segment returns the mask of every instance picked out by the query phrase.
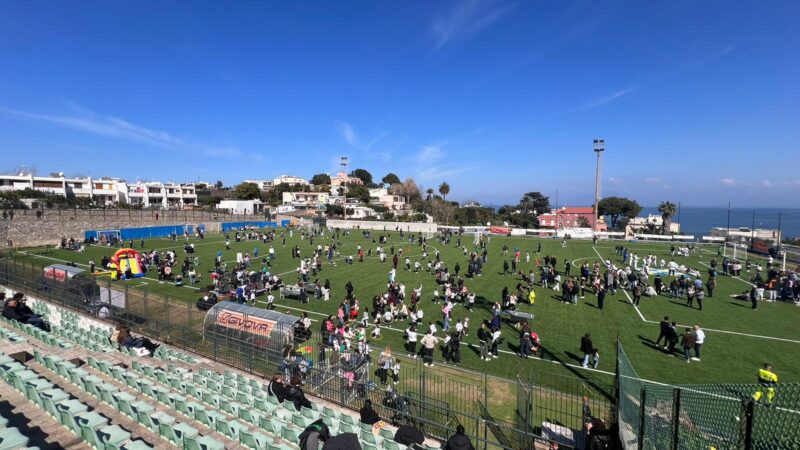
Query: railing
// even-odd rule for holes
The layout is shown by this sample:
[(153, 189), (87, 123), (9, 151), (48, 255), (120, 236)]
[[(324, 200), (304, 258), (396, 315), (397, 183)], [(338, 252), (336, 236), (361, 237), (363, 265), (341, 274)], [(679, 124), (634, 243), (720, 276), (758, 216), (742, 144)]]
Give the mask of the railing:
[[(386, 374), (386, 385), (372, 363), (351, 385), (335, 365), (323, 362), (340, 355), (326, 349), (324, 337), (316, 332), (295, 346), (315, 364), (305, 369), (308, 393), (349, 408), (360, 409), (365, 399), (370, 398), (384, 418), (400, 423), (412, 423), (432, 438), (447, 439), (460, 423), (478, 448), (518, 449), (517, 442), (546, 443), (547, 439), (540, 436), (540, 420), (550, 419), (572, 428), (579, 435), (583, 429), (582, 395), (592, 397), (594, 410), (600, 415), (611, 409), (611, 401), (603, 393), (609, 386), (588, 386), (584, 380), (547, 374), (527, 378), (524, 386), (519, 382), (448, 365), (437, 359), (433, 367), (424, 366), (421, 359), (395, 353), (400, 366), (396, 385), (391, 374)], [(268, 377), (277, 372), (299, 373), (299, 367), (285, 363), (281, 355), (282, 343), (256, 345), (251, 341), (207, 335), (204, 340), (203, 322), (206, 314), (187, 301), (153, 294), (144, 289), (128, 289), (127, 285), (106, 280), (100, 287), (106, 297), (124, 298), (124, 304), (115, 306), (88, 301), (76, 293), (61, 287), (42, 289), (41, 268), (30, 261), (0, 258), (0, 284), (63, 307), (73, 309), (111, 323), (124, 323), (137, 332), (208, 358), (263, 377)], [(522, 428), (515, 422), (515, 392), (522, 388), (530, 393), (536, 415)], [(392, 390), (407, 400), (407, 409), (396, 408), (384, 401)], [(372, 359), (386, 349), (373, 345)]]
[(640, 379), (618, 341), (617, 346), (618, 370), (620, 439), (625, 450), (702, 448), (757, 450), (786, 450), (800, 448), (800, 383), (779, 384), (770, 390), (758, 384), (669, 385)]

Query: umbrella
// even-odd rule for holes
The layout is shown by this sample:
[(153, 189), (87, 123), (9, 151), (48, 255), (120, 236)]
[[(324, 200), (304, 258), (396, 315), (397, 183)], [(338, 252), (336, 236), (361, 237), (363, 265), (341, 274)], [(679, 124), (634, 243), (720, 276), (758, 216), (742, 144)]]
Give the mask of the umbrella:
[(323, 450), (361, 450), (362, 448), (359, 442), (357, 435), (353, 433), (343, 433), (338, 435), (333, 436), (326, 441)]

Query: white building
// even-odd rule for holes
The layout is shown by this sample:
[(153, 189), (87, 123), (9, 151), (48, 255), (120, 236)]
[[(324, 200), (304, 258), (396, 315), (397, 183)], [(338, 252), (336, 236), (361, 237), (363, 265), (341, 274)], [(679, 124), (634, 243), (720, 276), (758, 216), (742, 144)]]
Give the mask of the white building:
[(404, 196), (390, 194), (386, 188), (376, 188), (374, 189), (369, 189), (369, 193), (372, 203), (378, 203), (394, 211), (407, 209), (407, 205)]
[(361, 219), (365, 218), (369, 216), (377, 216), (376, 212), (371, 208), (364, 206), (347, 206), (347, 218), (352, 219)]
[(267, 209), (265, 203), (258, 199), (251, 200), (229, 199), (223, 199), (216, 205), (216, 209), (225, 210), (233, 214), (258, 214), (263, 212)]
[(180, 209), (187, 205), (197, 205), (197, 198), (195, 185), (191, 183), (184, 184), (153, 182), (138, 182), (129, 186), (128, 191), (128, 202), (132, 205), (140, 205), (145, 208), (150, 207), (159, 207), (163, 209)]
[(323, 209), (328, 203), (331, 195), (327, 192), (282, 192), (282, 204), (294, 206), (297, 209)]
[(49, 176), (35, 176), (29, 173), (22, 173), (15, 175), (0, 175), (0, 191), (15, 191), (29, 189), (65, 197), (70, 196), (92, 198), (99, 202), (110, 204), (127, 201), (128, 189), (127, 183), (123, 180), (112, 178), (102, 178), (94, 179), (90, 177), (66, 178), (63, 173), (54, 173)]
[[(650, 214), (646, 217), (633, 217), (628, 223), (634, 232), (638, 232), (650, 227), (660, 230), (663, 226), (663, 218), (659, 215)], [(680, 224), (676, 222), (671, 222), (669, 233), (676, 234), (680, 233)]]
[(710, 229), (710, 236), (723, 238), (727, 237), (729, 241), (748, 244), (750, 243), (751, 239), (764, 240), (769, 242), (772, 244), (777, 244), (780, 240), (780, 231), (776, 229), (751, 229), (747, 227), (736, 228), (717, 227)]
[(257, 185), (261, 191), (267, 191), (271, 190), (274, 186), (274, 182), (271, 178), (270, 180), (245, 180), (242, 182), (247, 183), (252, 183)]
[(300, 177), (286, 175), (282, 175), (273, 179), (272, 182), (273, 186), (280, 184), (285, 184), (294, 185), (299, 184), (305, 186), (310, 186), (310, 184), (307, 180)]

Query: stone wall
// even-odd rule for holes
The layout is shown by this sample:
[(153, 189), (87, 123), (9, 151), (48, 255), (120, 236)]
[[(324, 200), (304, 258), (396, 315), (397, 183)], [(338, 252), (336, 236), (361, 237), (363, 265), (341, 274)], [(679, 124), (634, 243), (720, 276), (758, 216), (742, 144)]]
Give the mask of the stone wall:
[(0, 218), (0, 245), (7, 246), (9, 240), (15, 248), (48, 245), (57, 245), (62, 237), (83, 240), (85, 230), (119, 229), (124, 228), (175, 225), (192, 225), (205, 224), (209, 232), (218, 232), (222, 222), (250, 220), (264, 220), (264, 216), (248, 215), (233, 215), (225, 213), (198, 211), (161, 211), (139, 210), (13, 210), (13, 218), (8, 210)]

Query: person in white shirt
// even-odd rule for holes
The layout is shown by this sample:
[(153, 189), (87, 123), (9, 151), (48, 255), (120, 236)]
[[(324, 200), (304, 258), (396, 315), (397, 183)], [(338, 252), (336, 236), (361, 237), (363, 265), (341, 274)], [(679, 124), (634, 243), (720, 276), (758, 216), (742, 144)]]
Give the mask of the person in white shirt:
[(406, 336), (407, 340), (407, 344), (408, 356), (417, 359), (417, 349), (416, 349), (418, 337), (416, 330), (416, 327), (413, 325), (408, 328), (405, 331)]
[(271, 310), (274, 309), (274, 302), (275, 298), (273, 294), (270, 292), (267, 296), (267, 309)]
[(695, 361), (701, 361), (701, 348), (704, 342), (705, 337), (705, 333), (698, 325), (694, 326), (695, 341), (694, 345), (695, 357), (690, 358)]

